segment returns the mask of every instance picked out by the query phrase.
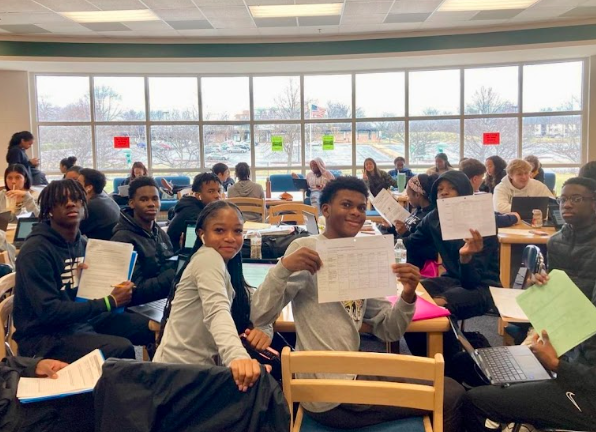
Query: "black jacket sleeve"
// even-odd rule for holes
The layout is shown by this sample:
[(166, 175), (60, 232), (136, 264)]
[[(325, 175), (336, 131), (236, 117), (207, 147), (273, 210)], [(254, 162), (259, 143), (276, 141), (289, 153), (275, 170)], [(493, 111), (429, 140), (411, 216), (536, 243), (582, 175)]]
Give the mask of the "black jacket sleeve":
[(407, 250), (407, 262), (416, 266), (422, 269), (427, 260), (436, 260), (438, 254), (434, 244), (427, 218), (423, 218), (417, 226), (415, 231), (402, 239)]
[(38, 364), (43, 358), (34, 358), (15, 356), (17, 357), (7, 357), (2, 360), (2, 365), (10, 368), (17, 371), (20, 376), (29, 377), (35, 377), (35, 370)]
[(184, 230), (186, 226), (186, 218), (183, 213), (177, 213), (172, 220), (168, 227), (167, 234), (172, 244), (174, 252), (178, 252), (181, 248), (180, 243), (180, 239)]
[(37, 324), (53, 327), (63, 327), (73, 324), (83, 322), (108, 310), (104, 299), (90, 300), (86, 302), (75, 302), (65, 298), (61, 293), (61, 286), (57, 285), (51, 270), (52, 266), (52, 258), (46, 250), (42, 249), (37, 251), (19, 255), (19, 267), (17, 276), (22, 281), (15, 295), (24, 295), (29, 299), (29, 303), (37, 318)]

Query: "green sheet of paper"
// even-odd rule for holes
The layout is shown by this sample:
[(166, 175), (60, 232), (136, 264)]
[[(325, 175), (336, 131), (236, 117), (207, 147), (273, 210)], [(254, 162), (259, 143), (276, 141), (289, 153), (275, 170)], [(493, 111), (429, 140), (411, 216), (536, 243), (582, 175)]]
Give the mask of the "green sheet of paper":
[(273, 136), (271, 137), (272, 151), (274, 152), (279, 151), (279, 152), (283, 151), (283, 137), (281, 136)]
[(324, 135), (322, 138), (323, 151), (324, 150), (334, 150), (334, 136), (332, 135)]
[(517, 297), (517, 302), (528, 317), (535, 330), (539, 333), (543, 330), (547, 331), (554, 348), (559, 356), (564, 354), (589, 338), (596, 334), (596, 308), (574, 283), (565, 272), (558, 270), (551, 270), (549, 282), (542, 286), (533, 286)]

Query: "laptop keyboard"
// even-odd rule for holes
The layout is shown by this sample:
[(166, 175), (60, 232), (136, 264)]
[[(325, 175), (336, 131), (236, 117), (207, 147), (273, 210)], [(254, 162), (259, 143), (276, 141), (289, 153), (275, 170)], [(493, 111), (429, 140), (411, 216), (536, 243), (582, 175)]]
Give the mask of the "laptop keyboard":
[(157, 310), (162, 311), (165, 309), (167, 299), (165, 298), (163, 299), (158, 300), (148, 303), (147, 302), (144, 306)]
[(527, 379), (526, 374), (525, 376), (517, 362), (509, 350), (505, 347), (497, 347), (493, 348), (486, 348), (481, 350), (481, 355), (490, 373), (493, 380), (499, 382), (522, 381)]

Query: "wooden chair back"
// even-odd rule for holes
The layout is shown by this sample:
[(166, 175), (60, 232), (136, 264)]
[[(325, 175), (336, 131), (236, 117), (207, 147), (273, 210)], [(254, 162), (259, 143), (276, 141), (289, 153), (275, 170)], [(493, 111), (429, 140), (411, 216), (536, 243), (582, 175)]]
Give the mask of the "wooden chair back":
[(264, 223), (266, 219), (266, 208), (264, 199), (244, 197), (236, 197), (232, 198), (228, 198), (227, 201), (234, 203), (240, 210), (243, 214), (246, 212), (260, 215), (260, 219), (254, 222), (260, 222)]
[(306, 225), (306, 217), (304, 213), (308, 213), (314, 215), (316, 220), (318, 217), (318, 211), (314, 206), (298, 203), (289, 203), (287, 204), (281, 204), (269, 207), (268, 223), (273, 224), (278, 224), (281, 222), (285, 223), (290, 222), (294, 222), (299, 225)]
[(16, 355), (18, 351), (16, 342), (13, 339), (13, 335), (15, 330), (12, 318), (14, 296), (9, 296), (0, 303), (0, 321), (2, 328), (0, 332), (0, 355), (3, 358), (7, 356), (12, 356)]
[[(316, 351), (292, 352), (286, 346), (282, 353), (282, 377), (284, 394), (293, 414), (293, 402), (332, 402), (356, 404), (367, 404), (415, 408), (431, 411), (433, 419), (432, 426), (428, 417), (424, 418), (425, 431), (443, 432), (444, 361), (442, 354), (436, 354), (434, 358), (426, 358), (403, 355), (361, 352)], [(369, 375), (408, 379), (423, 380), (430, 385), (382, 381), (370, 381), (346, 379), (309, 379), (297, 378), (296, 374), (314, 374), (312, 373)], [(302, 407), (295, 418), (291, 413), (291, 431), (299, 431), (303, 416)]]

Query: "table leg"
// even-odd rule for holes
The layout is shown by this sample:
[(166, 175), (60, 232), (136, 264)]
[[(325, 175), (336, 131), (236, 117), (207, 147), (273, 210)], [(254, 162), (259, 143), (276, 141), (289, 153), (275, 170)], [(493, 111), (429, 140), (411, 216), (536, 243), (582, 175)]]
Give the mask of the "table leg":
[(439, 353), (443, 354), (443, 332), (427, 332), (427, 357), (433, 358), (435, 354)]
[(511, 283), (511, 258), (512, 248), (511, 244), (501, 243), (500, 246), (500, 274), (501, 282), (503, 287), (510, 287)]

